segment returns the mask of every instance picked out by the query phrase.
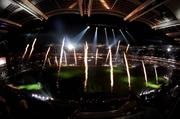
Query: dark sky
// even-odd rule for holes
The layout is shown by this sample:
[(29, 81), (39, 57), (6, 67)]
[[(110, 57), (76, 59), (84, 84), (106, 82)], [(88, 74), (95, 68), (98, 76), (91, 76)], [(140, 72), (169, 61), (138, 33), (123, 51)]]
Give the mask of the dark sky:
[[(105, 43), (105, 34), (104, 30), (105, 26), (107, 29), (107, 33), (109, 42), (112, 42), (113, 38), (112, 29), (114, 29), (116, 38), (118, 40), (122, 40), (124, 45), (126, 45), (125, 41), (119, 31), (121, 28), (131, 45), (150, 45), (154, 44), (156, 45), (167, 44), (167, 39), (163, 33), (156, 31), (153, 30), (148, 26), (142, 23), (138, 22), (133, 22), (131, 23), (125, 22), (120, 18), (114, 16), (104, 15), (93, 15), (90, 17), (81, 17), (80, 15), (72, 14), (68, 14), (64, 15), (61, 15), (52, 17), (47, 21), (39, 22), (41, 21), (32, 21), (25, 24), (22, 28), (22, 29), (11, 32), (7, 35), (6, 34), (6, 38), (9, 42), (9, 46), (11, 50), (17, 51), (22, 48), (24, 49), (25, 45), (28, 43), (32, 43), (35, 37), (38, 39), (37, 42), (40, 48), (42, 46), (47, 46), (47, 44), (54, 43), (60, 43), (64, 36), (66, 36), (70, 39), (74, 37), (83, 30), (89, 25), (92, 27), (85, 33), (85, 34), (81, 40), (81, 42), (83, 42), (87, 41), (92, 43), (93, 41), (95, 31), (95, 27), (98, 26), (98, 32), (97, 37), (98, 43), (102, 43), (101, 44)], [(130, 38), (126, 32), (126, 30), (134, 37), (135, 41), (134, 41)]]

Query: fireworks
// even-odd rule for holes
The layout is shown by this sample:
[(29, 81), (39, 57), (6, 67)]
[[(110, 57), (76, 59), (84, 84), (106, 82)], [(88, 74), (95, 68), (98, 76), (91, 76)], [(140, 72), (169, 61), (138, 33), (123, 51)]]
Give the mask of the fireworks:
[(35, 38), (31, 47), (31, 50), (28, 58), (29, 60), (34, 50), (34, 47), (37, 39)]
[(85, 79), (84, 86), (85, 92), (87, 90), (87, 86), (88, 76), (88, 45), (86, 41), (86, 45), (84, 47), (84, 57), (85, 71)]
[(146, 69), (144, 63), (144, 61), (142, 61), (142, 63), (144, 74), (145, 80), (146, 86), (147, 84), (147, 76)]
[(49, 46), (47, 51), (45, 57), (43, 65), (43, 69), (44, 68), (46, 63), (49, 52), (51, 48), (50, 46)]
[(98, 47), (96, 50), (95, 63), (96, 66), (97, 64), (98, 52)]
[(131, 88), (131, 80), (129, 68), (127, 58), (125, 53), (124, 52), (124, 57), (126, 68), (128, 79), (128, 86), (130, 90)]
[(29, 45), (28, 43), (23, 54), (22, 59), (22, 61), (25, 57), (27, 53), (29, 46)]
[(114, 82), (113, 77), (113, 68), (112, 59), (112, 55), (111, 48), (109, 48), (109, 58), (110, 56), (109, 60), (110, 70), (110, 74), (111, 88), (111, 92), (113, 89)]
[(62, 60), (64, 48), (64, 40), (65, 40), (64, 38), (61, 46), (61, 49), (59, 61), (59, 72), (62, 64)]

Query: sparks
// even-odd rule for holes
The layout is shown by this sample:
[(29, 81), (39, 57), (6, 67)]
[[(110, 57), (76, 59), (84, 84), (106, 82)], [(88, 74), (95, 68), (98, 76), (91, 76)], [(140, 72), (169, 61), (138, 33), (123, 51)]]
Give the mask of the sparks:
[(64, 42), (65, 38), (64, 37), (61, 47), (61, 49), (59, 61), (59, 72), (61, 67), (62, 63), (62, 60), (64, 48)]
[(126, 54), (128, 52), (130, 45), (128, 43), (126, 50)]
[(154, 66), (155, 76), (156, 80), (156, 84), (158, 84), (159, 81), (158, 80), (157, 68), (158, 67)]
[(145, 65), (143, 60), (142, 63), (144, 74), (146, 86), (147, 86), (147, 75)]
[(109, 56), (110, 53), (108, 49), (108, 53), (107, 54), (105, 63), (107, 63)]
[(55, 58), (55, 63), (58, 67), (58, 60), (56, 55)]
[(85, 78), (84, 87), (85, 91), (87, 91), (87, 87), (88, 75), (88, 45), (86, 41), (86, 45), (84, 47), (84, 57), (85, 71)]
[(29, 60), (31, 56), (34, 49), (34, 45), (35, 45), (37, 39), (35, 38), (31, 47), (31, 50), (28, 58)]
[(109, 60), (110, 70), (110, 74), (111, 88), (111, 92), (113, 89), (114, 82), (113, 77), (113, 68), (112, 59), (112, 55), (111, 48), (109, 48), (109, 58), (110, 56)]
[(124, 52), (124, 57), (126, 68), (127, 73), (128, 77), (128, 86), (130, 90), (131, 88), (131, 80), (129, 68), (127, 58), (125, 53)]
[(22, 59), (22, 61), (25, 57), (27, 53), (29, 46), (29, 45), (28, 43), (23, 54)]
[(65, 50), (64, 52), (64, 60), (66, 67), (67, 65), (67, 58)]
[(97, 65), (98, 53), (98, 47), (96, 50), (95, 63), (95, 65)]
[(43, 65), (43, 69), (44, 68), (47, 60), (47, 57), (51, 48), (50, 46), (49, 46), (47, 51), (45, 57)]
[(50, 59), (51, 58), (48, 58), (48, 63), (50, 67), (52, 65)]
[(77, 61), (76, 52), (75, 47), (73, 51), (74, 51), (74, 60), (76, 67), (77, 65)]

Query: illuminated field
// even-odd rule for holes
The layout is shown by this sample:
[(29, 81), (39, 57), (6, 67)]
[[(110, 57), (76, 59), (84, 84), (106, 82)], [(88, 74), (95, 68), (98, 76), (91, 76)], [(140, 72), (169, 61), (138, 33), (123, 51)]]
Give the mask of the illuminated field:
[[(128, 82), (128, 78), (127, 76), (125, 67), (119, 66), (121, 67), (114, 67), (113, 73), (114, 79), (114, 83), (112, 92), (111, 92), (110, 77), (110, 68), (108, 67), (89, 67), (88, 73), (87, 90), (88, 93), (108, 93), (112, 93), (119, 96), (127, 96), (129, 93)], [(67, 91), (70, 93), (74, 93), (73, 90), (73, 89), (78, 88), (83, 92), (83, 90), (79, 88), (84, 86), (83, 85), (85, 72), (84, 74), (84, 67), (62, 67), (60, 73), (59, 71), (58, 75), (60, 82), (60, 86), (65, 87), (62, 85), (67, 84), (65, 89), (61, 88), (61, 91), (65, 92)], [(143, 69), (139, 68), (132, 68), (130, 69), (131, 77), (131, 87), (132, 85), (131, 91), (132, 91), (136, 93), (143, 89), (145, 87), (149, 87), (153, 89), (161, 88), (160, 87), (161, 84), (156, 84), (156, 80), (155, 77), (151, 77), (155, 75), (153, 74), (147, 74), (152, 76), (148, 77), (148, 81), (147, 85), (146, 85), (143, 73)], [(163, 80), (162, 76), (159, 76), (158, 78), (159, 80)], [(76, 86), (77, 83), (73, 83), (76, 82), (81, 83)]]

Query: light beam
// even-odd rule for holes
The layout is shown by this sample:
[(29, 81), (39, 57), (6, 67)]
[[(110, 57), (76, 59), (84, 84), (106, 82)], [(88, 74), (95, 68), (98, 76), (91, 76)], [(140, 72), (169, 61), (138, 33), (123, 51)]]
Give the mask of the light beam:
[(93, 50), (95, 51), (97, 44), (97, 32), (98, 28), (96, 26), (95, 34), (94, 34), (93, 47), (94, 47)]
[(87, 26), (85, 29), (75, 36), (72, 40), (77, 43), (74, 44), (78, 44), (84, 35), (87, 31), (89, 28), (90, 30), (90, 26)]
[(118, 55), (120, 44), (121, 41), (119, 39), (118, 44), (116, 49), (115, 60), (116, 61), (117, 61)]
[(109, 46), (108, 35), (107, 37), (107, 32), (106, 28), (104, 28), (105, 32), (106, 44), (106, 46)]
[(121, 29), (119, 30), (125, 41), (128, 46), (129, 42), (124, 34)]
[(112, 6), (111, 9), (113, 9), (118, 0), (116, 0)]
[(130, 33), (130, 31), (129, 33), (126, 29), (126, 32), (133, 41), (135, 41), (135, 39)]
[(114, 30), (115, 29), (112, 29), (113, 37), (113, 44), (116, 44), (117, 40), (116, 41), (116, 36)]

